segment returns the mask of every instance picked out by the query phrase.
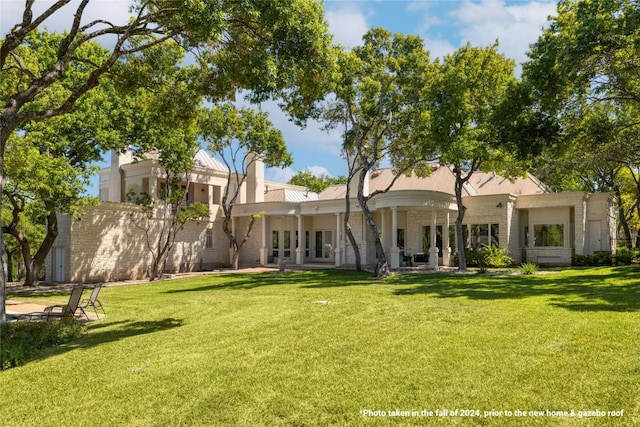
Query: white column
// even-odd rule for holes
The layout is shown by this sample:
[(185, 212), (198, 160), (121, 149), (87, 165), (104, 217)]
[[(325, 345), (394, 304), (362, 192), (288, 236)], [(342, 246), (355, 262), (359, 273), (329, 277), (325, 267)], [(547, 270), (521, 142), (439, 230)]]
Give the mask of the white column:
[(334, 253), (335, 259), (335, 266), (338, 267), (342, 265), (342, 244), (341, 221), (341, 214), (336, 212), (336, 235), (335, 237), (336, 245)]
[(263, 214), (261, 220), (262, 231), (261, 236), (260, 259), (260, 264), (264, 266), (267, 264), (268, 260), (267, 236), (267, 225), (266, 216), (267, 215)]
[(392, 269), (397, 269), (400, 265), (399, 253), (400, 253), (399, 249), (397, 245), (397, 208), (393, 207), (392, 210), (391, 248), (390, 253), (390, 260), (389, 264)]
[(429, 261), (429, 267), (437, 270), (438, 262), (438, 249), (436, 243), (437, 212), (435, 209), (432, 211), (432, 215), (430, 227), (430, 238)]
[(385, 216), (385, 210), (381, 210), (380, 212), (381, 220), (382, 242), (383, 247), (385, 251), (385, 252), (389, 253), (389, 248), (388, 241), (389, 243), (388, 228)]
[(152, 200), (156, 201), (158, 197), (158, 193), (157, 188), (158, 184), (158, 180), (157, 176), (154, 175), (156, 174), (153, 174), (149, 176), (149, 186), (148, 193), (150, 196)]
[(450, 212), (447, 210), (444, 217), (443, 232), (443, 266), (451, 266), (451, 250), (449, 237), (450, 219)]
[(300, 265), (304, 263), (305, 235), (303, 228), (303, 219), (302, 215), (297, 215), (298, 222), (297, 226), (298, 232), (298, 246), (296, 249), (296, 265)]

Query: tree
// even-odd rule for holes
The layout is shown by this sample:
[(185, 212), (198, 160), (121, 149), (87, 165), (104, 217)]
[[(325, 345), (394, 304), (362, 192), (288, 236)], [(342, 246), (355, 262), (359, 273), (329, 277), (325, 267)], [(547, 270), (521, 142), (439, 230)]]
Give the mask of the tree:
[[(52, 3), (37, 17), (33, 12), (34, 0), (26, 0), (21, 20), (6, 34), (0, 46), (0, 97), (3, 106), (0, 112), (0, 192), (4, 183), (4, 154), (9, 137), (26, 122), (45, 120), (68, 113), (82, 96), (98, 86), (101, 77), (123, 58), (160, 44), (170, 39), (177, 39), (186, 48), (205, 47), (199, 63), (209, 68), (202, 89), (211, 98), (234, 95), (236, 88), (250, 88), (254, 99), (279, 97), (296, 118), (304, 119), (323, 93), (318, 84), (329, 63), (327, 53), (330, 42), (320, 4), (307, 0), (260, 2), (240, 2), (233, 0), (191, 2), (156, 0), (136, 0), (132, 9), (133, 17), (124, 25), (98, 20), (84, 24), (81, 19), (90, 0), (81, 0), (75, 8), (73, 23), (57, 47), (49, 51), (49, 60), (39, 65), (27, 60), (31, 50), (23, 45), (29, 35), (68, 4), (71, 0), (59, 0)], [(36, 99), (46, 101), (48, 92), (60, 88), (59, 79), (75, 68), (87, 70), (87, 78), (73, 86), (65, 87), (66, 95), (63, 99), (35, 104)], [(111, 47), (105, 60), (95, 63), (80, 54), (84, 44), (110, 36)], [(5, 268), (0, 268), (0, 323), (5, 320)]]
[[(376, 277), (386, 277), (389, 273), (389, 266), (378, 228), (367, 202), (378, 194), (388, 191), (402, 174), (415, 172), (427, 174), (429, 170), (424, 163), (432, 154), (430, 145), (424, 143), (424, 127), (421, 123), (428, 114), (422, 88), (428, 87), (435, 73), (435, 67), (430, 61), (422, 40), (415, 36), (393, 35), (384, 29), (373, 29), (363, 36), (364, 45), (342, 55), (339, 65), (339, 75), (335, 87), (335, 102), (328, 105), (325, 117), (329, 127), (345, 126), (343, 149), (349, 162), (348, 183), (356, 181), (358, 190), (357, 199), (371, 231), (376, 247)], [(387, 188), (366, 194), (364, 184), (367, 174), (380, 164), (385, 158), (394, 166), (394, 178)], [(360, 269), (359, 262), (359, 250), (348, 223), (350, 207), (348, 197), (345, 219), (345, 231), (356, 254), (356, 269)]]
[[(43, 269), (45, 259), (57, 236), (57, 212), (79, 217), (82, 207), (95, 201), (84, 195), (85, 185), (95, 170), (91, 163), (99, 160), (103, 151), (110, 148), (119, 147), (122, 143), (113, 130), (112, 118), (117, 105), (115, 92), (112, 85), (103, 79), (102, 85), (79, 100), (67, 114), (44, 121), (27, 122), (20, 127), (20, 131), (11, 135), (5, 154), (5, 172), (7, 180), (3, 193), (14, 212), (9, 222), (5, 223), (5, 231), (13, 235), (21, 247), (25, 272), (25, 285), (34, 285)], [(38, 241), (30, 241), (29, 235), (20, 232), (19, 222), (25, 217), (17, 213), (24, 208), (27, 201), (38, 204), (44, 209), (43, 216), (46, 227), (46, 236)], [(61, 42), (63, 35), (34, 31), (26, 37), (24, 47), (30, 47), (29, 59), (38, 63), (47, 63), (47, 54)], [(86, 70), (77, 69), (63, 75), (59, 81), (60, 87), (50, 91), (44, 99), (35, 99), (32, 106), (44, 108), (41, 102), (48, 103), (62, 100), (66, 95), (65, 87), (71, 86), (86, 78)], [(99, 62), (106, 54), (104, 49), (96, 43), (88, 43), (79, 50), (93, 62)]]
[(482, 48), (466, 45), (444, 59), (437, 80), (431, 90), (433, 106), (429, 139), (438, 145), (439, 159), (441, 164), (450, 166), (455, 177), (455, 194), (458, 212), (455, 222), (456, 242), (460, 270), (466, 270), (462, 224), (466, 210), (462, 198), (464, 184), (480, 169), (513, 172), (513, 166), (517, 164), (516, 156), (504, 149), (496, 132), (494, 112), (504, 100), (508, 90), (515, 82), (513, 61), (507, 59), (496, 51), (497, 46)]
[[(26, 193), (23, 197), (14, 197), (11, 202), (7, 199), (3, 205), (2, 218), (3, 227), (2, 231), (5, 235), (5, 245), (7, 256), (8, 281), (18, 281), (24, 279), (25, 273), (26, 261), (34, 256), (34, 248), (38, 248), (44, 240), (47, 228), (45, 224), (46, 218), (42, 204), (35, 201)], [(25, 258), (24, 251), (28, 251), (29, 255)], [(17, 266), (17, 274), (14, 273)]]
[(224, 189), (221, 202), (224, 215), (223, 230), (229, 240), (231, 251), (231, 264), (233, 269), (238, 269), (240, 251), (250, 236), (256, 220), (262, 215), (259, 211), (251, 215), (246, 229), (242, 234), (238, 234), (234, 229), (232, 222), (233, 209), (238, 202), (241, 190), (246, 181), (249, 170), (258, 160), (271, 167), (284, 167), (292, 164), (292, 158), (286, 147), (282, 134), (269, 122), (267, 114), (246, 108), (238, 110), (232, 105), (227, 103), (204, 112), (200, 121), (200, 136), (207, 145), (207, 149), (217, 156), (221, 158), (227, 167), (227, 184)]
[[(626, 0), (597, 1), (593, 0), (577, 1), (559, 1), (556, 17), (551, 18), (551, 23), (529, 52), (530, 59), (523, 67), (523, 77), (532, 88), (537, 107), (555, 118), (562, 126), (561, 141), (545, 154), (564, 161), (558, 162), (572, 167), (552, 170), (546, 166), (542, 171), (550, 174), (546, 178), (556, 182), (564, 190), (568, 186), (589, 191), (610, 191), (619, 198), (629, 199), (622, 194), (624, 177), (633, 177), (639, 166), (637, 133), (640, 123), (640, 79), (639, 74), (640, 10), (635, 2)], [(632, 235), (627, 222), (633, 218), (634, 202), (618, 205), (620, 223), (629, 243)], [(640, 192), (634, 190), (634, 199), (640, 198)]]
[[(200, 67), (193, 65), (181, 65), (185, 55), (184, 49), (176, 43), (167, 42), (162, 46), (155, 46), (148, 49), (115, 68), (114, 72), (119, 78), (120, 102), (124, 105), (125, 118), (116, 122), (114, 128), (123, 138), (136, 159), (150, 158), (157, 162), (162, 171), (159, 190), (155, 194), (127, 192), (126, 199), (142, 206), (142, 215), (131, 214), (132, 223), (144, 232), (147, 247), (152, 260), (149, 270), (149, 277), (151, 281), (161, 278), (166, 269), (168, 258), (174, 245), (177, 233), (182, 230), (188, 221), (209, 216), (209, 206), (203, 203), (187, 203), (187, 196), (191, 181), (195, 155), (200, 148), (197, 125), (203, 99), (199, 89), (200, 79)], [(121, 109), (115, 113), (123, 113)]]
[(308, 168), (298, 172), (289, 180), (288, 184), (296, 185), (304, 187), (313, 192), (318, 193), (322, 191), (326, 188), (333, 185), (346, 184), (346, 176), (332, 177), (325, 174), (318, 176), (314, 175)]
[[(5, 158), (5, 162), (8, 179), (4, 187), (3, 194), (12, 212), (9, 222), (3, 222), (3, 232), (12, 235), (20, 246), (25, 274), (25, 285), (34, 285), (42, 274), (46, 256), (52, 247), (58, 233), (58, 222), (57, 211), (77, 217), (80, 215), (82, 207), (95, 202), (95, 198), (86, 197), (83, 193), (84, 187), (94, 169), (86, 164), (78, 166), (71, 156), (57, 155), (55, 150), (60, 148), (59, 142), (68, 141), (69, 135), (62, 132), (54, 137), (47, 131), (52, 129), (43, 129), (39, 132), (30, 129), (21, 136), (16, 135), (9, 143)], [(29, 228), (29, 216), (24, 215), (26, 209), (37, 210), (45, 228), (44, 237), (37, 233), (26, 233), (24, 228)], [(69, 153), (74, 152), (73, 145), (65, 147)]]

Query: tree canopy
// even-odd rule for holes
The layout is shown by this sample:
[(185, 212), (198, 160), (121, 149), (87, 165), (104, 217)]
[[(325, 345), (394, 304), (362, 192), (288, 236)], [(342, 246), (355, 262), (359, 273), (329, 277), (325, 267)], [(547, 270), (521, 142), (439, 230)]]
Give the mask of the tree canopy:
[[(197, 53), (197, 62), (202, 68), (202, 78), (198, 91), (213, 101), (234, 96), (236, 89), (247, 88), (253, 100), (278, 98), (285, 109), (299, 122), (312, 114), (314, 104), (324, 96), (323, 74), (331, 70), (330, 40), (321, 4), (308, 0), (256, 2), (240, 2), (233, 0), (205, 0), (196, 2), (175, 0), (134, 0), (131, 19), (123, 25), (99, 19), (84, 23), (83, 16), (90, 0), (83, 0), (73, 4), (75, 9), (73, 22), (59, 41), (39, 47), (47, 54), (36, 60), (33, 45), (37, 29), (46, 24), (51, 17), (59, 15), (70, 0), (58, 0), (48, 4), (40, 15), (33, 13), (34, 0), (26, 0), (23, 14), (0, 42), (0, 100), (3, 106), (0, 112), (0, 191), (5, 179), (4, 155), (10, 136), (27, 123), (48, 119), (68, 113), (81, 98), (100, 84), (101, 78), (119, 63), (145, 50), (172, 40), (178, 41), (180, 45)], [(104, 56), (95, 62), (88, 44), (110, 37), (110, 47), (103, 50)], [(0, 321), (4, 321), (4, 296), (5, 270), (0, 268)], [(78, 71), (86, 76), (67, 85), (62, 83), (62, 77)]]
[[(392, 33), (376, 27), (363, 35), (363, 45), (341, 55), (334, 90), (336, 99), (327, 106), (324, 117), (329, 128), (345, 127), (343, 149), (349, 164), (348, 184), (354, 181), (357, 185), (357, 197), (375, 241), (377, 261), (376, 276), (383, 277), (390, 273), (387, 258), (380, 239), (380, 233), (367, 204), (370, 199), (381, 192), (388, 191), (401, 174), (416, 171), (426, 173), (430, 170), (424, 167), (424, 161), (432, 155), (429, 146), (425, 145), (423, 123), (429, 112), (425, 108), (424, 88), (428, 87), (434, 75), (435, 67), (424, 48), (424, 41), (418, 37)], [(368, 173), (380, 165), (383, 160), (389, 160), (394, 168), (395, 177), (388, 188), (369, 193), (364, 190), (364, 182)], [(349, 226), (349, 190), (346, 197), (347, 209), (345, 217), (346, 233), (356, 254), (356, 269), (361, 269), (358, 245)]]
[(636, 2), (628, 0), (594, 1), (563, 0), (558, 3), (557, 13), (529, 53), (530, 60), (523, 66), (523, 79), (532, 89), (532, 104), (557, 122), (559, 130), (557, 142), (548, 145), (538, 163), (538, 175), (556, 188), (592, 191), (610, 191), (625, 202), (619, 204), (619, 221), (630, 245), (631, 234), (628, 222), (640, 213), (640, 186), (628, 186), (623, 182), (630, 177), (640, 184), (640, 163), (637, 134), (640, 124), (640, 35), (640, 11)]
[(347, 178), (343, 176), (336, 177), (332, 177), (326, 174), (322, 174), (319, 176), (315, 175), (307, 168), (296, 173), (287, 183), (304, 187), (313, 192), (319, 193), (331, 185), (346, 184)]
[(207, 145), (207, 149), (216, 156), (222, 159), (227, 168), (227, 181), (221, 203), (224, 215), (223, 230), (228, 239), (232, 250), (231, 259), (232, 268), (237, 269), (239, 260), (240, 251), (250, 236), (256, 220), (261, 217), (261, 213), (256, 212), (251, 216), (246, 230), (241, 234), (235, 231), (232, 222), (232, 215), (234, 207), (238, 203), (242, 188), (247, 179), (249, 169), (259, 161), (270, 167), (282, 167), (289, 166), (293, 160), (287, 149), (282, 133), (273, 127), (266, 113), (248, 108), (237, 109), (234, 105), (228, 103), (203, 111), (200, 118), (200, 137)]
[(435, 84), (431, 86), (431, 97), (433, 104), (429, 132), (429, 141), (435, 142), (440, 164), (451, 166), (456, 179), (455, 186), (458, 213), (455, 223), (459, 265), (460, 270), (466, 269), (462, 224), (466, 209), (462, 200), (463, 185), (469, 180), (474, 172), (482, 168), (490, 170), (513, 172), (517, 160), (511, 151), (505, 149), (496, 131), (496, 112), (505, 100), (509, 90), (517, 83), (514, 74), (515, 63), (497, 52), (497, 46), (482, 48), (466, 45), (445, 58), (440, 68)]

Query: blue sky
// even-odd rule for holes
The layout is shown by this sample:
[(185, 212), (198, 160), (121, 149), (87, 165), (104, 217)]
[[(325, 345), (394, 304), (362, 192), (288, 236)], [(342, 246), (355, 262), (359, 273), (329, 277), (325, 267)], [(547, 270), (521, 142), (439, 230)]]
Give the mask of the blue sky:
[[(500, 51), (520, 64), (526, 60), (526, 53), (530, 44), (536, 41), (549, 15), (555, 15), (556, 2), (543, 0), (533, 1), (473, 0), (362, 0), (358, 1), (336, 0), (326, 0), (325, 5), (326, 18), (335, 41), (347, 47), (353, 47), (360, 43), (362, 35), (370, 28), (383, 27), (393, 32), (420, 35), (425, 41), (425, 46), (432, 58), (445, 56), (468, 42), (477, 46), (488, 46), (498, 40)], [(314, 173), (335, 176), (346, 174), (346, 163), (340, 156), (340, 136), (338, 131), (330, 134), (320, 130), (320, 123), (309, 122), (304, 130), (293, 125), (274, 103), (264, 103), (261, 108), (270, 113), (271, 120), (282, 132), (294, 159), (294, 165), (285, 169), (266, 169), (267, 180), (285, 182), (298, 171), (308, 168)], [(92, 0), (85, 16), (86, 20), (104, 18), (121, 23), (127, 16), (129, 0)], [(0, 0), (0, 34), (5, 35), (21, 14), (24, 0)], [(60, 31), (68, 26), (72, 16), (72, 5), (46, 24), (50, 29)], [(95, 179), (90, 194), (97, 194)], [(39, 0), (35, 5), (52, 3), (48, 0)]]

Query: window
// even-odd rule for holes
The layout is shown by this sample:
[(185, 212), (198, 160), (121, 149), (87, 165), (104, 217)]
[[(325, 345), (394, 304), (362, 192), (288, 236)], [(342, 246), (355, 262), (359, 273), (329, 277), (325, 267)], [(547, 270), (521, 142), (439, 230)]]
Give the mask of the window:
[(397, 229), (397, 247), (400, 249), (404, 249), (405, 243), (405, 230), (403, 229)]
[(283, 255), (286, 259), (291, 257), (291, 231), (289, 230), (285, 230), (284, 233), (284, 248)]
[(305, 231), (305, 257), (309, 257), (310, 255), (310, 233), (309, 231)]
[(206, 229), (205, 234), (205, 248), (208, 249), (212, 249), (213, 247), (213, 230), (211, 229)]
[(489, 245), (489, 224), (473, 224), (468, 226), (469, 228), (469, 236), (468, 247), (475, 249), (479, 249), (485, 246)]
[(490, 224), (490, 244), (495, 246), (499, 246), (499, 224)]
[(496, 223), (492, 224), (463, 224), (463, 239), (467, 248), (478, 250), (489, 245), (499, 246), (499, 224)]
[(539, 247), (560, 247), (564, 246), (564, 224), (534, 224), (534, 246)]
[(272, 256), (275, 258), (279, 257), (279, 231), (277, 230), (273, 230), (272, 233)]

